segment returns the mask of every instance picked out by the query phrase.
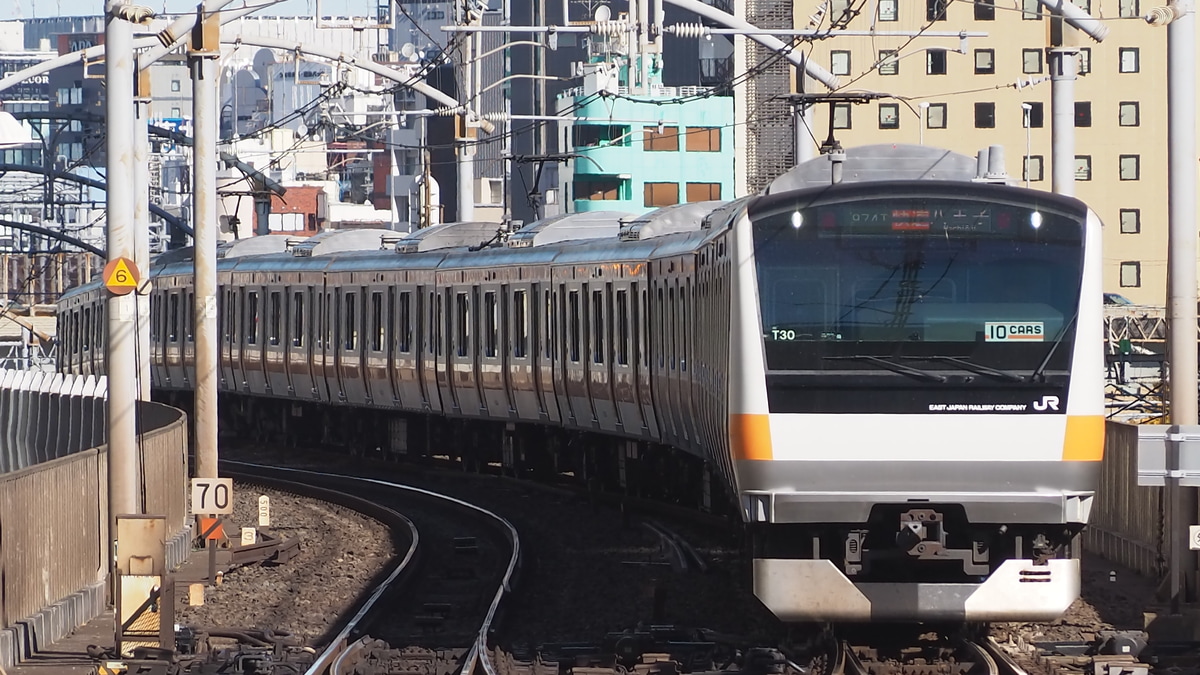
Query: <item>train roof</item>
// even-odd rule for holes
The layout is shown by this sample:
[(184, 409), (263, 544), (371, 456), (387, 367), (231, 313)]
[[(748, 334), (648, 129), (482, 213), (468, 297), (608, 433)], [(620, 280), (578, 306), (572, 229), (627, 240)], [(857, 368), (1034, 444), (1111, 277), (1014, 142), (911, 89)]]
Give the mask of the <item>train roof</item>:
[(607, 237), (615, 237), (620, 230), (622, 220), (633, 219), (635, 214), (619, 211), (591, 211), (585, 212), (562, 214), (530, 223), (510, 235), (506, 244), (509, 248), (521, 248), (534, 247), (569, 241), (592, 240)]
[(394, 230), (380, 229), (346, 229), (344, 230), (329, 230), (318, 233), (295, 244), (291, 249), (293, 257), (312, 257), (329, 255), (346, 251), (382, 249), (405, 235)]
[(719, 201), (705, 201), (672, 205), (649, 212), (623, 224), (617, 236), (623, 241), (643, 240), (675, 233), (690, 232), (701, 229), (703, 218), (725, 202)]
[(217, 258), (233, 258), (251, 255), (258, 255), (270, 253), (277, 253), (285, 251), (289, 242), (289, 238), (281, 235), (264, 235), (218, 243), (217, 252)]
[(503, 229), (503, 223), (472, 221), (445, 223), (417, 230), (406, 235), (395, 244), (395, 252), (404, 254), (459, 247), (479, 246), (496, 237), (497, 233)]

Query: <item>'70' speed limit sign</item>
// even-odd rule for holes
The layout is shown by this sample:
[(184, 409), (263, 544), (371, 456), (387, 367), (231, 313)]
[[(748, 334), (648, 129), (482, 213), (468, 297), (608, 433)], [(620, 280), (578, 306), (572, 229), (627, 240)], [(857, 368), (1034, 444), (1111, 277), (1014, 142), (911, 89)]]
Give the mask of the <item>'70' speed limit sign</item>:
[(192, 478), (191, 483), (191, 515), (223, 515), (233, 513), (233, 490), (231, 478)]

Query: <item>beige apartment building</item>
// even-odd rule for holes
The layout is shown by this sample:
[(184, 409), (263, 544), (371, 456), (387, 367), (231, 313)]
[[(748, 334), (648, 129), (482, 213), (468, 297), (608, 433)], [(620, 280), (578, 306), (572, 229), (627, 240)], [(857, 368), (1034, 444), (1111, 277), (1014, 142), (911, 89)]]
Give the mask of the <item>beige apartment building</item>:
[[(1005, 146), (1008, 173), (1035, 189), (1051, 190), (1051, 87), (1047, 57), (1049, 17), (1036, 0), (850, 0), (849, 7), (860, 12), (846, 26), (848, 30), (952, 32), (985, 32), (987, 37), (836, 37), (815, 42), (811, 58), (840, 77), (843, 92), (879, 92), (892, 96), (863, 103), (834, 103), (834, 134), (844, 147), (877, 143), (923, 143), (970, 155), (991, 143)], [(1076, 196), (1093, 207), (1104, 222), (1105, 291), (1120, 293), (1137, 303), (1164, 305), (1166, 290), (1167, 198), (1166, 29), (1149, 25), (1141, 18), (1152, 5), (1140, 6), (1139, 0), (1091, 0), (1091, 5), (1075, 3), (1104, 21), (1111, 31), (1102, 44), (1074, 31), (1080, 50), (1080, 76), (1076, 82)], [(819, 105), (813, 116), (812, 134), (818, 143), (827, 137), (830, 116), (827, 106)], [(807, 26), (818, 4), (795, 3), (795, 26)], [(835, 15), (847, 6), (846, 0), (832, 0)], [(814, 83), (808, 91), (823, 89)]]

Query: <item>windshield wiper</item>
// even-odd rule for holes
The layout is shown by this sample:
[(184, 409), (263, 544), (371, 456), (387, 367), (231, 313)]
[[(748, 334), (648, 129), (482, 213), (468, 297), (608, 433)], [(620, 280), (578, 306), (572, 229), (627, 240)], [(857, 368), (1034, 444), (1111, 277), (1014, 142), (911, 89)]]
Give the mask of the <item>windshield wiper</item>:
[(944, 356), (906, 356), (900, 358), (912, 360), (934, 361), (953, 365), (959, 368), (976, 374), (983, 375), (1011, 382), (1023, 382), (1024, 380), (1021, 376), (974, 363), (960, 357)]
[(880, 357), (868, 355), (851, 355), (847, 356), (827, 356), (822, 358), (826, 360), (846, 360), (865, 361), (876, 365), (888, 370), (924, 381), (942, 383), (946, 382), (947, 378), (905, 365), (892, 362)]
[(1055, 336), (1054, 342), (1040, 363), (1030, 375), (1030, 381), (1040, 381), (1044, 383), (1044, 372), (1060, 344), (1062, 338), (1073, 325), (1078, 317), (1079, 309), (1077, 305), (1075, 312), (1067, 323), (1063, 325)]

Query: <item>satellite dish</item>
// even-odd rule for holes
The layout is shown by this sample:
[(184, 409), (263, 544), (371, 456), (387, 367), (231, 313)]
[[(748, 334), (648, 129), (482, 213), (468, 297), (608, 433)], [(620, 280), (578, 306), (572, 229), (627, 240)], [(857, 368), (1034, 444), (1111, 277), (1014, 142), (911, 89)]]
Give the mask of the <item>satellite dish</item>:
[(416, 47), (411, 43), (405, 43), (400, 50), (401, 55), (407, 60), (412, 61), (416, 61)]
[(611, 17), (611, 11), (609, 7), (605, 5), (600, 5), (595, 9), (593, 18), (596, 23), (601, 23), (610, 21)]

